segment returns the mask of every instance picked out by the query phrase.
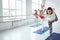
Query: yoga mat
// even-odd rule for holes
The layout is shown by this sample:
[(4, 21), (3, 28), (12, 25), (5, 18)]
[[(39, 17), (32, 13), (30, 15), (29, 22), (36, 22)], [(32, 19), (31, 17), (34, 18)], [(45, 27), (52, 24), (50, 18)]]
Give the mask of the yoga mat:
[[(56, 33), (52, 33), (52, 40), (60, 40), (60, 34)], [(50, 35), (49, 37), (45, 40), (50, 40)]]
[(49, 27), (44, 27), (44, 31), (42, 31), (42, 28), (37, 30), (38, 31), (36, 31), (33, 33), (42, 34), (49, 30)]

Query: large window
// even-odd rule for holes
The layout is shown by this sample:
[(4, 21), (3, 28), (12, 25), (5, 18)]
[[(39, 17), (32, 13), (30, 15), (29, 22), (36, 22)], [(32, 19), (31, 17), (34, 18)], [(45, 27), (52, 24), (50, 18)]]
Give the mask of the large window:
[[(3, 18), (4, 20), (7, 19), (16, 18), (20, 19), (25, 19), (26, 17), (26, 0), (2, 0), (2, 6), (3, 12), (3, 16), (9, 16), (5, 18)], [(21, 18), (21, 17), (22, 17), (23, 18)]]
[(41, 9), (41, 6), (40, 8), (42, 1), (43, 0), (32, 0), (32, 14), (34, 11), (35, 10)]

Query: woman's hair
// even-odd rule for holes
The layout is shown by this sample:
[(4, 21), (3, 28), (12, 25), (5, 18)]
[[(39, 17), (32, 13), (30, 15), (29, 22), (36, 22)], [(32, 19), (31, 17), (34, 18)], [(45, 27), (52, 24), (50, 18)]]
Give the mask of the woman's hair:
[[(51, 10), (52, 11), (51, 14), (53, 13), (53, 9), (50, 7), (48, 7), (47, 10)], [(47, 12), (46, 10), (47, 14), (49, 13)]]

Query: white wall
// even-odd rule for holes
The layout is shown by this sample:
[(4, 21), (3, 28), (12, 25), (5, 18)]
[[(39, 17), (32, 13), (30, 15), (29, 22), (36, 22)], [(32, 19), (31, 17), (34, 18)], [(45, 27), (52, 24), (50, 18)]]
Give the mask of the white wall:
[(18, 21), (14, 21), (12, 26), (12, 22), (6, 22), (0, 23), (0, 31), (2, 31), (14, 28), (20, 27), (31, 24), (35, 23), (34, 19), (25, 19), (27, 20)]
[[(0, 0), (0, 16), (4, 15), (2, 13), (2, 0)], [(2, 18), (0, 18), (0, 23), (2, 20)]]

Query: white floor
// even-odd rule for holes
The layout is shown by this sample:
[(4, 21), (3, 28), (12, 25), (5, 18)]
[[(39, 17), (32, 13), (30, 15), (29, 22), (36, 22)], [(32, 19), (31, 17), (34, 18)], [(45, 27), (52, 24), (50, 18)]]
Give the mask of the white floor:
[[(35, 31), (41, 28), (40, 26), (35, 28), (29, 26), (32, 26), (30, 25), (26, 26), (25, 26), (17, 28), (11, 30), (3, 31), (5, 32), (0, 32), (0, 40), (45, 40), (49, 35), (49, 30), (43, 34), (42, 35), (33, 33)], [(60, 30), (60, 24), (59, 26), (60, 23), (58, 23), (58, 28), (56, 25), (52, 25), (57, 27), (53, 27), (53, 32), (60, 33), (59, 28)]]

